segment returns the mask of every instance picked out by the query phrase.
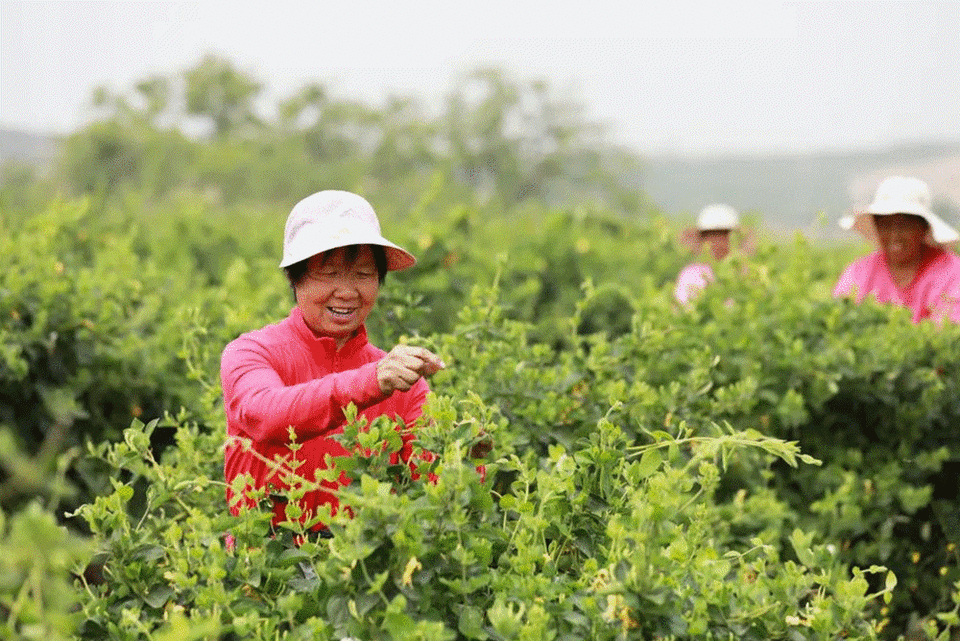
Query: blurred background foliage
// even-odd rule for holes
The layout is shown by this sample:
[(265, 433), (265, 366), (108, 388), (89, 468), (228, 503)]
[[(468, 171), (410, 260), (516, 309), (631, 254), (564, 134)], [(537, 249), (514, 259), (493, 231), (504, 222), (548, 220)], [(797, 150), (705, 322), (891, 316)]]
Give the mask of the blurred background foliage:
[[(637, 156), (608, 142), (604, 126), (587, 120), (582, 104), (556, 93), (545, 80), (518, 80), (496, 68), (481, 68), (462, 76), (437, 113), (428, 113), (414, 98), (395, 96), (376, 107), (336, 96), (320, 83), (308, 84), (264, 110), (264, 83), (220, 57), (211, 54), (179, 75), (149, 77), (122, 92), (100, 87), (93, 93), (94, 122), (64, 139), (53, 176), (56, 185), (74, 194), (96, 194), (103, 198), (131, 190), (155, 200), (186, 190), (197, 192), (225, 205), (242, 201), (287, 202), (328, 184), (361, 190), (375, 200), (380, 189), (395, 191), (398, 181), (416, 189), (438, 171), (448, 176), (475, 199), (509, 208), (528, 199), (549, 204), (589, 202), (615, 205), (617, 209), (637, 212), (646, 204), (637, 189), (620, 178), (637, 169)], [(24, 178), (11, 167), (4, 171), (4, 184), (10, 188)]]

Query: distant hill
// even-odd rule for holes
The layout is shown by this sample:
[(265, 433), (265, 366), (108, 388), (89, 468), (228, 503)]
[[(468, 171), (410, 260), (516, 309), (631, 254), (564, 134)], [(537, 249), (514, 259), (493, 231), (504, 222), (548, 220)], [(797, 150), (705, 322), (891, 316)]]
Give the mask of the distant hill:
[(804, 154), (734, 155), (707, 157), (658, 156), (645, 158), (638, 184), (667, 214), (692, 220), (703, 205), (713, 202), (726, 202), (745, 212), (755, 212), (765, 227), (775, 232), (801, 231), (814, 239), (842, 238), (846, 233), (836, 227), (835, 221), (850, 208), (868, 203), (879, 181), (885, 176), (897, 174), (914, 176), (928, 181), (935, 196), (935, 208), (952, 223), (960, 224), (960, 141), (951, 143), (900, 145), (880, 150), (842, 150)]
[(5, 128), (0, 128), (0, 164), (14, 162), (33, 165), (46, 169), (56, 156), (59, 137)]

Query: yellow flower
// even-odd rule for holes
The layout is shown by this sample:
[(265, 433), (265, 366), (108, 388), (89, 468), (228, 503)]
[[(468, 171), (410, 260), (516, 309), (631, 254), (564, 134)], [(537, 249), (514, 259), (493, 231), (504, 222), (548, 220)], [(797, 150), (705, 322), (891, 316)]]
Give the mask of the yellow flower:
[(412, 586), (412, 576), (415, 571), (422, 569), (422, 565), (416, 557), (411, 557), (407, 563), (402, 578), (402, 584), (405, 586)]

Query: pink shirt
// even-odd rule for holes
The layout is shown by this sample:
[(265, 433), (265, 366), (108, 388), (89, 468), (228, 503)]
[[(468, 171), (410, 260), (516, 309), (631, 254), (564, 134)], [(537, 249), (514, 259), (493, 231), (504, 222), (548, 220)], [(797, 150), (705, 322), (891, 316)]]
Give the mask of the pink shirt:
[[(228, 484), (240, 473), (251, 474), (254, 486), (285, 489), (287, 485), (269, 461), (303, 461), (296, 473), (312, 481), (315, 470), (327, 468), (326, 456), (347, 456), (351, 453), (330, 437), (343, 431), (345, 419), (343, 410), (350, 403), (355, 403), (359, 414), (371, 419), (383, 415), (401, 419), (409, 427), (421, 414), (421, 407), (430, 388), (422, 378), (408, 391), (384, 397), (377, 381), (376, 364), (386, 353), (369, 343), (364, 327), (338, 351), (332, 338), (315, 336), (305, 323), (300, 308), (294, 308), (288, 317), (281, 322), (244, 334), (227, 345), (221, 357), (221, 378), (229, 438), (225, 450), (225, 478)], [(315, 491), (307, 494), (300, 505), (311, 512), (324, 503), (337, 506), (337, 500), (331, 492)], [(401, 457), (409, 460), (413, 435), (406, 432)], [(294, 428), (300, 449), (294, 453), (288, 446), (290, 425)], [(285, 518), (282, 504), (274, 504), (275, 524)], [(227, 497), (233, 513), (237, 514), (241, 506), (234, 501), (232, 491), (228, 488)], [(332, 490), (348, 482), (342, 475), (338, 483), (323, 481), (324, 486)], [(249, 449), (240, 439), (249, 440)]]
[(674, 292), (675, 299), (681, 304), (685, 305), (709, 283), (715, 280), (715, 276), (711, 267), (705, 263), (693, 263), (688, 265), (682, 270), (678, 276)]
[(925, 246), (920, 267), (913, 281), (900, 290), (894, 283), (882, 251), (876, 251), (855, 261), (845, 269), (834, 288), (833, 295), (837, 298), (855, 293), (858, 304), (869, 294), (882, 303), (890, 303), (912, 309), (912, 323), (917, 323), (926, 318), (932, 318), (940, 323), (946, 318), (960, 323), (960, 256), (940, 248)]

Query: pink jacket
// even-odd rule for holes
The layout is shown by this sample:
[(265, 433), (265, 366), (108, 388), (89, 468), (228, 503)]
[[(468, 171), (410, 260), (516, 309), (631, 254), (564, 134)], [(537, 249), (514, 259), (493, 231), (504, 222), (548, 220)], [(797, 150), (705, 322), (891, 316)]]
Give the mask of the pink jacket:
[(833, 296), (838, 297), (855, 294), (858, 304), (869, 294), (882, 303), (890, 303), (911, 309), (913, 324), (930, 317), (939, 323), (948, 318), (954, 322), (960, 322), (960, 256), (940, 248), (926, 246), (917, 275), (905, 288), (899, 289), (894, 283), (882, 251), (876, 251), (855, 261), (845, 269), (835, 286)]
[[(409, 427), (418, 419), (429, 388), (422, 378), (408, 392), (396, 392), (386, 398), (381, 394), (376, 374), (376, 363), (385, 355), (384, 351), (370, 344), (364, 327), (338, 351), (332, 338), (317, 338), (307, 326), (299, 308), (294, 308), (288, 317), (281, 322), (244, 334), (226, 346), (221, 357), (221, 377), (229, 437), (225, 449), (225, 478), (228, 484), (240, 473), (251, 474), (255, 487), (287, 489), (280, 473), (266, 461), (302, 461), (296, 473), (314, 481), (314, 470), (326, 469), (326, 456), (346, 456), (351, 454), (330, 436), (343, 432), (345, 407), (352, 402), (367, 420), (383, 415), (401, 419)], [(319, 490), (308, 493), (300, 506), (312, 513), (323, 504), (338, 505), (336, 497), (329, 492)], [(409, 460), (413, 435), (407, 431), (401, 456), (404, 461)], [(290, 425), (294, 428), (300, 449), (294, 453), (288, 446)], [(227, 497), (232, 513), (237, 514), (241, 507), (228, 486)], [(274, 506), (274, 524), (284, 519), (284, 505), (278, 501)], [(332, 490), (347, 483), (347, 478), (342, 474), (339, 483), (324, 481), (322, 485)], [(249, 448), (240, 439), (249, 440)]]
[(674, 291), (675, 300), (684, 306), (695, 296), (711, 282), (715, 280), (715, 276), (711, 267), (705, 263), (692, 263), (683, 268), (678, 276)]

